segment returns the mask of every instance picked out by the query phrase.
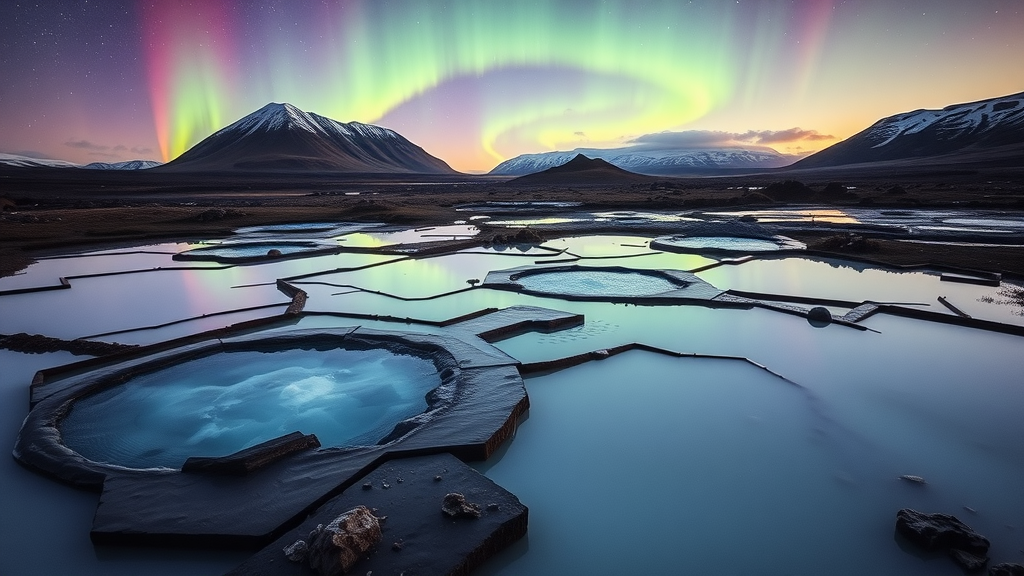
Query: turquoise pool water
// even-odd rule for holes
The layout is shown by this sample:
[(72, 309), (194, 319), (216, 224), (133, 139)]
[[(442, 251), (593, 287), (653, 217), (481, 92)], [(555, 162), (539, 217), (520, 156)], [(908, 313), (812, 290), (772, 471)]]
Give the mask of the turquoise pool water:
[(190, 456), (224, 456), (294, 431), (316, 434), (324, 447), (374, 444), (389, 433), (396, 423), (422, 412), (427, 406), (425, 395), (441, 383), (432, 361), (381, 350), (295, 350), (272, 352), (229, 352), (209, 356), (136, 377), (123, 384), (79, 400), (60, 426), (65, 444), (91, 460), (133, 468), (178, 467)]

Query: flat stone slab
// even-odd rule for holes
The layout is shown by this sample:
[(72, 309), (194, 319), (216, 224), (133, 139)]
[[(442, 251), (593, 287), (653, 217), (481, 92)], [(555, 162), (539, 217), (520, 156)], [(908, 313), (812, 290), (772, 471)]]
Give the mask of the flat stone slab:
[[(477, 338), (473, 346), (456, 336), (469, 334), (453, 330), (450, 335), (391, 332), (354, 328), (338, 328), (250, 334), (207, 341), (107, 364), (60, 380), (30, 412), (19, 435), (13, 455), (25, 466), (80, 487), (102, 490), (91, 534), (94, 542), (110, 544), (237, 546), (262, 545), (297, 524), (311, 511), (350, 486), (365, 471), (390, 459), (447, 452), (466, 460), (484, 460), (514, 433), (519, 419), (530, 405), (516, 361)], [(339, 347), (360, 349), (385, 348), (432, 358), (443, 383), (429, 395), (427, 411), (397, 424), (393, 431), (374, 445), (292, 451), (261, 460), (260, 464), (240, 476), (186, 472), (168, 468), (134, 469), (90, 461), (62, 443), (59, 423), (75, 401), (96, 390), (119, 385), (137, 375), (205, 355), (234, 350), (329, 349)]]
[[(303, 539), (319, 524), (325, 525), (344, 512), (361, 505), (367, 506), (379, 517), (387, 517), (382, 524), (383, 539), (379, 545), (352, 568), (351, 574), (410, 575), (465, 574), (496, 553), (525, 535), (527, 530), (528, 510), (516, 497), (452, 456), (447, 454), (391, 460), (358, 479), (354, 485), (313, 512), (301, 525), (287, 532), (230, 572), (229, 576), (288, 576), (314, 574), (311, 570), (286, 558), (283, 549), (298, 539)], [(467, 501), (478, 504), (481, 510), (480, 518), (450, 518), (441, 512), (443, 496), (453, 492), (462, 493)]]
[(582, 315), (544, 308), (531, 306), (513, 306), (485, 315), (451, 325), (448, 328), (466, 331), (487, 341), (495, 341), (508, 336), (516, 335), (523, 331), (532, 330), (550, 331), (570, 328), (583, 324), (584, 319)]

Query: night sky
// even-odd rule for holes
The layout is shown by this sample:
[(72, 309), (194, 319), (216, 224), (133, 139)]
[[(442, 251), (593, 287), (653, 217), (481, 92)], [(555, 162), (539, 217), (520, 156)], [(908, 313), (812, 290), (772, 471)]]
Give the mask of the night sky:
[(872, 0), (602, 1), (564, 0), (399, 0), (315, 2), (196, 0), (151, 2), (104, 0), (21, 2), (0, 0), (0, 152), (80, 162), (174, 158), (209, 134), (272, 101), (283, 102), (342, 121), (356, 120), (388, 126), (463, 171), (486, 171), (504, 159), (523, 153), (579, 147), (612, 147), (653, 139), (685, 145), (767, 145), (788, 153), (807, 153), (854, 134), (885, 115), (1024, 91), (1024, 0)]

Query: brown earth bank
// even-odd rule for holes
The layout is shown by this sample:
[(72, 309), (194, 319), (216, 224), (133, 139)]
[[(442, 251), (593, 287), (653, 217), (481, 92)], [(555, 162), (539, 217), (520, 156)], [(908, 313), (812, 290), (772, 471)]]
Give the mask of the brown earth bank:
[[(801, 203), (818, 206), (935, 209), (957, 208), (1006, 210), (1015, 214), (1024, 209), (1024, 179), (1014, 170), (974, 173), (857, 175), (832, 173), (804, 173), (802, 182), (784, 182), (782, 173), (706, 178), (651, 178), (641, 183), (606, 186), (596, 184), (513, 186), (500, 179), (463, 175), (453, 178), (314, 175), (182, 175), (173, 177), (131, 174), (80, 174), (87, 171), (63, 169), (0, 169), (0, 275), (10, 275), (30, 264), (34, 255), (70, 252), (79, 249), (137, 244), (149, 240), (198, 240), (229, 235), (233, 229), (244, 226), (309, 221), (369, 221), (408, 225), (435, 225), (469, 217), (456, 209), (461, 205), (484, 202), (575, 202), (574, 210), (678, 210), (726, 208), (775, 208)], [(847, 254), (894, 265), (932, 264), (1024, 274), (1023, 249), (922, 244), (877, 240), (870, 254)], [(795, 234), (814, 248), (844, 254), (842, 248), (821, 244), (824, 238), (811, 234)], [(538, 230), (541, 234), (558, 235), (563, 233)]]

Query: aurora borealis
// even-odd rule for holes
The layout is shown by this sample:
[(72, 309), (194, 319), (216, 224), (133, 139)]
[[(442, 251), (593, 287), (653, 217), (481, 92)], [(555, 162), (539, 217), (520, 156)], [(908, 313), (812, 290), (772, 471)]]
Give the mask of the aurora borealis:
[(271, 101), (285, 102), (338, 120), (376, 123), (392, 128), (462, 171), (485, 171), (515, 154), (578, 147), (614, 147), (655, 132), (696, 130), (735, 134), (770, 131), (795, 136), (770, 143), (783, 152), (812, 151), (855, 133), (882, 116), (1024, 91), (1024, 1), (1010, 0), (881, 2), (872, 0), (584, 1), (411, 0), (312, 2), (198, 0), (190, 1), (5, 3), (0, 58), (0, 152), (40, 155), (79, 162), (173, 158), (211, 133)]

